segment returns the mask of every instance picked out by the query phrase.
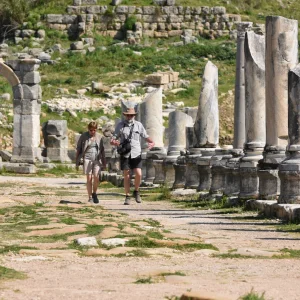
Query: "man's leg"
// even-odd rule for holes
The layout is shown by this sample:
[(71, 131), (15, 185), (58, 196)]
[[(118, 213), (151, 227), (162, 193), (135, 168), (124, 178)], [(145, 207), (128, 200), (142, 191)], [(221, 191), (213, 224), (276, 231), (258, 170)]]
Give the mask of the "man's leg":
[(141, 199), (140, 195), (139, 190), (140, 185), (142, 176), (142, 172), (141, 168), (135, 168), (134, 171), (135, 176), (135, 180), (134, 185), (135, 185), (135, 189), (133, 193), (133, 197), (134, 196), (137, 203), (141, 203)]
[(124, 205), (129, 205), (130, 203), (130, 170), (128, 169), (124, 170), (123, 169), (124, 181), (124, 188), (126, 196), (125, 197)]

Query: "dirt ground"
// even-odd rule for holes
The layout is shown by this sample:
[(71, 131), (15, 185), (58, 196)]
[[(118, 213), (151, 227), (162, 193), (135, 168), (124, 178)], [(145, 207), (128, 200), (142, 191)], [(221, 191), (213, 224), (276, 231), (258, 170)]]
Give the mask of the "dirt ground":
[[(116, 233), (121, 227), (133, 231), (140, 223), (141, 229), (147, 231), (151, 226), (146, 226), (145, 220), (157, 221), (162, 225), (157, 229), (165, 235), (164, 241), (172, 243), (174, 239), (182, 244), (186, 242), (197, 241), (215, 246), (219, 250), (201, 249), (193, 251), (180, 251), (173, 248), (163, 247), (147, 249), (148, 256), (115, 256), (104, 253), (102, 249), (92, 250), (89, 255), (82, 255), (75, 249), (68, 248), (59, 240), (52, 244), (35, 242), (35, 249), (24, 249), (17, 252), (11, 251), (0, 254), (1, 265), (27, 274), (27, 279), (0, 281), (0, 299), (57, 299), (120, 299), (124, 300), (145, 299), (178, 299), (184, 293), (188, 291), (203, 293), (212, 293), (216, 299), (237, 299), (253, 290), (260, 294), (265, 292), (265, 299), (282, 300), (300, 300), (300, 264), (297, 258), (280, 257), (284, 248), (300, 250), (300, 233), (276, 230), (280, 220), (259, 219), (254, 212), (235, 214), (226, 214), (212, 210), (183, 209), (169, 202), (158, 201), (154, 202), (145, 201), (141, 204), (133, 203), (129, 206), (123, 206), (123, 196), (108, 189), (99, 190), (100, 205), (103, 209), (97, 223), (103, 221), (110, 225), (109, 230)], [(66, 212), (58, 208), (62, 205), (77, 209), (96, 206), (87, 203), (84, 182), (84, 178), (37, 178), (0, 176), (0, 209), (44, 202), (43, 210), (49, 209), (58, 219), (60, 214)], [(19, 236), (14, 238), (5, 230), (9, 214), (7, 211), (0, 223), (1, 246), (9, 244), (32, 245), (35, 229), (47, 229), (32, 226)], [(52, 216), (50, 225), (46, 228), (58, 228), (60, 223)], [(71, 232), (75, 227), (83, 226), (79, 224), (67, 225), (59, 228)], [(86, 224), (92, 220), (82, 215), (82, 222)], [(120, 251), (126, 251), (126, 247), (119, 247)], [(125, 224), (134, 223), (131, 229)], [(42, 217), (43, 212), (40, 207), (38, 212)], [(69, 193), (54, 193), (58, 190)], [(62, 199), (65, 204), (59, 204)], [(76, 218), (81, 218), (77, 213)]]

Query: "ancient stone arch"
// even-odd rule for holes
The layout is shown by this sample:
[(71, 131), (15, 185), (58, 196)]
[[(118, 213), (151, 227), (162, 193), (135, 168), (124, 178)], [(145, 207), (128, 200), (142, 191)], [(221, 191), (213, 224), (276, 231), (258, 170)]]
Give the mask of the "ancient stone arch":
[(36, 59), (21, 59), (19, 60), (12, 60), (5, 63), (0, 60), (0, 75), (4, 76), (12, 87), (13, 95), (14, 126), (13, 135), (13, 150), (11, 162), (14, 163), (34, 163), (41, 157), (39, 145), (40, 143), (40, 123), (41, 101), (40, 75), (37, 71), (41, 62)]

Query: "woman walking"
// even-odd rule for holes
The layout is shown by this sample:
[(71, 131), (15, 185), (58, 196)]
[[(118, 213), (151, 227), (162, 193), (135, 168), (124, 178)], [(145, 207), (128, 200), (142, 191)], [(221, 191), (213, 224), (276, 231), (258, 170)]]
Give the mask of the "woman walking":
[(88, 201), (92, 203), (99, 203), (97, 195), (97, 191), (99, 183), (99, 178), (101, 171), (101, 166), (104, 170), (106, 167), (106, 162), (104, 149), (102, 137), (97, 131), (97, 127), (98, 127), (96, 122), (90, 122), (88, 125), (88, 131), (82, 134), (79, 139), (77, 144), (76, 161), (76, 168), (78, 169), (79, 165), (83, 162), (83, 170), (87, 180), (86, 186), (87, 186), (88, 197)]

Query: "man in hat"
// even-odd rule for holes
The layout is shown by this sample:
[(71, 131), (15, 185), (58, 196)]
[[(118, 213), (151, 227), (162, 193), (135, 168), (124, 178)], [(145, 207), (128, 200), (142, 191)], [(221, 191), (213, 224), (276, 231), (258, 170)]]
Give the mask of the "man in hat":
[(124, 177), (124, 187), (126, 195), (124, 205), (130, 205), (130, 171), (133, 170), (135, 177), (134, 185), (135, 189), (133, 195), (137, 203), (141, 203), (141, 199), (139, 189), (141, 181), (142, 175), (141, 166), (142, 168), (141, 147), (141, 137), (145, 138), (148, 143), (149, 150), (154, 146), (154, 143), (147, 133), (143, 125), (139, 122), (135, 120), (136, 113), (134, 108), (127, 108), (127, 110), (123, 113), (125, 120), (119, 122), (116, 127), (113, 135), (111, 141), (111, 145), (118, 146), (127, 139), (129, 138), (130, 140), (131, 149), (129, 153), (120, 155), (120, 166), (123, 171)]

